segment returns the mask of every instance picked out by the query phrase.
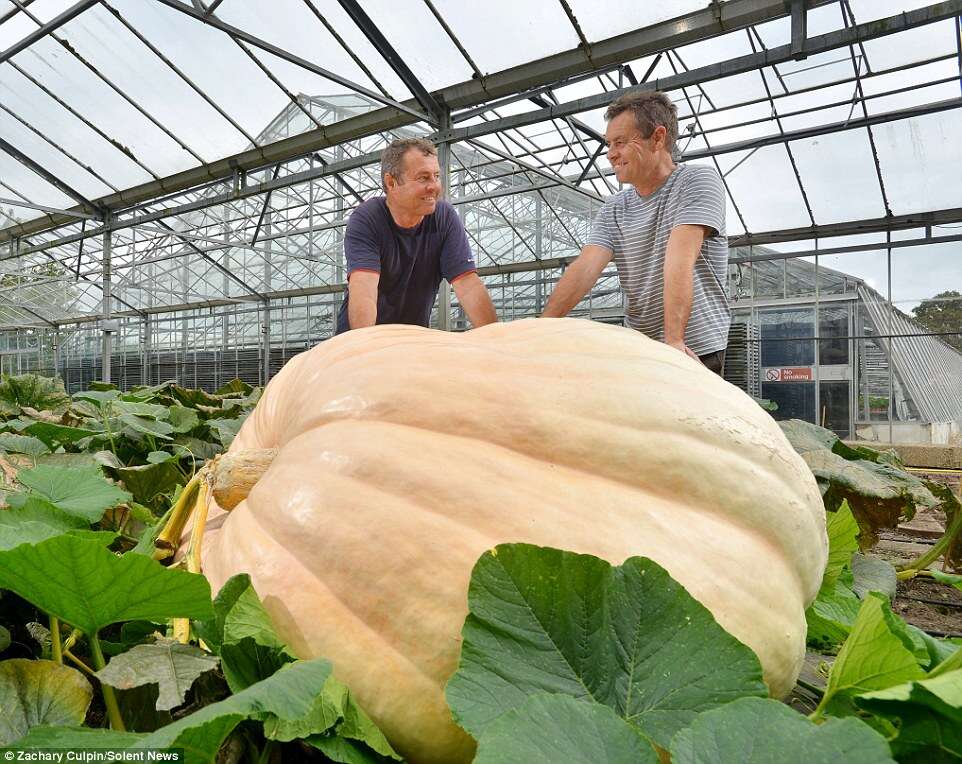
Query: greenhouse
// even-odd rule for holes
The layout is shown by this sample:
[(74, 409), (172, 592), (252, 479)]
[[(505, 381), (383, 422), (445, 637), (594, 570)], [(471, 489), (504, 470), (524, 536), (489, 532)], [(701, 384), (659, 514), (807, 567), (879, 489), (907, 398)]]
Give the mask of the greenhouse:
[[(3, 750), (169, 752), (177, 762), (535, 763), (962, 761), (962, 0), (527, 0), (271, 0), (0, 0), (0, 696)], [(399, 276), (393, 251), (414, 264)]]

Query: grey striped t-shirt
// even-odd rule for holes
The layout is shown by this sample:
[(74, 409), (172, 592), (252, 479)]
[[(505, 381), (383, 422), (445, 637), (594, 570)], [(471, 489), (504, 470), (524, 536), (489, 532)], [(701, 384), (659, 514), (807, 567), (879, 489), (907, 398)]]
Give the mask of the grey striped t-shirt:
[(715, 235), (706, 238), (694, 267), (692, 311), (686, 328), (685, 343), (699, 356), (726, 349), (731, 315), (726, 293), (728, 249), (725, 227), (725, 191), (720, 177), (713, 167), (679, 164), (659, 189), (649, 196), (641, 196), (632, 186), (608, 198), (596, 218), (588, 242), (612, 251), (623, 291), (627, 297), (626, 324), (656, 340), (663, 341), (664, 307), (663, 300), (665, 252), (671, 231), (675, 226), (686, 224), (704, 225), (714, 229)]

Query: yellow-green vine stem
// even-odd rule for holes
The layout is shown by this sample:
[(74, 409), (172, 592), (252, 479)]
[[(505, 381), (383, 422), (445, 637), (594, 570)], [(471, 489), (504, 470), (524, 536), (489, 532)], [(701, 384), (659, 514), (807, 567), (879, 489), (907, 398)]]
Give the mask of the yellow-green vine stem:
[(943, 535), (932, 547), (929, 551), (912, 561), (901, 566), (897, 575), (900, 580), (908, 580), (917, 576), (931, 564), (937, 561), (943, 554), (947, 552), (953, 542), (962, 530), (962, 507), (955, 512), (955, 516)]
[[(126, 731), (117, 701), (112, 687), (101, 681), (102, 693), (110, 722), (111, 728), (117, 731)], [(88, 634), (94, 666), (97, 671), (104, 669), (106, 665), (97, 633)]]
[(152, 557), (156, 560), (163, 560), (173, 555), (180, 541), (180, 538), (194, 508), (198, 489), (205, 472), (202, 467), (185, 486), (173, 507), (167, 523), (155, 541), (155, 550)]
[(63, 658), (59, 619), (55, 616), (51, 615), (49, 620), (50, 626), (51, 652), (51, 659), (62, 666)]

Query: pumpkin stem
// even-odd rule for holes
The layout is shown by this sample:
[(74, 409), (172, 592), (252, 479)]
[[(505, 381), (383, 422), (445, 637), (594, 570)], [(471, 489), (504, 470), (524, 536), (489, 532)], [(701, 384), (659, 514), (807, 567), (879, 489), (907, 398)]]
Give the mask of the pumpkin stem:
[(242, 500), (246, 499), (251, 490), (271, 465), (279, 449), (273, 448), (260, 450), (253, 449), (224, 454), (211, 467), (213, 478), (211, 484), (213, 498), (222, 509), (229, 511), (235, 508)]
[(173, 555), (178, 545), (185, 526), (194, 508), (198, 487), (207, 468), (205, 464), (185, 486), (171, 512), (167, 523), (154, 542), (155, 548), (153, 558), (159, 561), (164, 560)]
[[(201, 551), (204, 532), (208, 515), (211, 496), (210, 487), (213, 479), (210, 471), (202, 470), (198, 475), (204, 474), (199, 484), (198, 495), (190, 511), (196, 513), (185, 557), (188, 572), (199, 574), (201, 570)], [(173, 632), (175, 639), (185, 644), (189, 641), (190, 631), (190, 621), (186, 618), (174, 618), (173, 623)]]

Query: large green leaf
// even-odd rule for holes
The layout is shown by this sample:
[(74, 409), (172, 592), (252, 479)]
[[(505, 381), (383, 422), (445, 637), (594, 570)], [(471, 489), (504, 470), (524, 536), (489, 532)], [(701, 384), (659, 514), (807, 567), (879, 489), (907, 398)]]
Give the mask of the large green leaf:
[(222, 418), (218, 419), (209, 419), (206, 423), (218, 440), (223, 444), (225, 448), (229, 447), (233, 439), (239, 431), (244, 421), (244, 416), (233, 419)]
[(210, 589), (206, 579), (200, 575), (169, 569), (142, 555), (117, 555), (92, 542), (67, 535), (52, 538), (35, 545), (22, 545), (0, 554), (0, 587), (12, 590), (42, 610), (56, 616), (90, 634), (111, 623), (129, 620), (163, 620), (170, 617), (209, 618), (211, 613)]
[(90, 531), (87, 521), (64, 512), (56, 506), (37, 496), (20, 497), (16, 500), (18, 505), (5, 511), (0, 511), (0, 551), (9, 550), (26, 543), (34, 544), (59, 535), (67, 533), (92, 540), (105, 546), (109, 545), (116, 537), (115, 533), (108, 531)]
[(82, 439), (100, 434), (94, 430), (69, 426), (43, 421), (39, 421), (24, 430), (28, 434), (34, 436), (39, 439), (52, 449), (56, 445), (74, 443)]
[(899, 721), (897, 738), (892, 742), (892, 748), (901, 761), (921, 761), (932, 762), (962, 759), (962, 668), (933, 678), (927, 678), (909, 682), (885, 689), (857, 696), (854, 703), (875, 714)]
[(255, 389), (251, 386), (238, 378), (234, 378), (217, 389), (214, 394), (216, 396), (223, 396), (240, 395), (247, 396)]
[(885, 689), (894, 685), (925, 676), (911, 648), (906, 645), (906, 637), (899, 632), (899, 626), (891, 612), (886, 596), (871, 592), (863, 601), (857, 619), (830, 672), (822, 705), (831, 708), (829, 702), (876, 690)]
[(165, 421), (129, 414), (122, 414), (112, 422), (118, 423), (118, 427), (124, 429), (125, 434), (140, 435), (146, 435), (163, 440), (171, 440), (171, 436), (174, 431), (174, 427)]
[(152, 404), (141, 402), (133, 402), (121, 400), (114, 403), (113, 408), (114, 413), (120, 415), (127, 414), (142, 418), (161, 420), (167, 420), (169, 411), (167, 406), (156, 404)]
[(876, 591), (883, 594), (891, 600), (895, 598), (897, 585), (897, 572), (892, 564), (877, 557), (857, 553), (852, 556), (851, 565), (853, 576), (852, 589), (858, 597), (863, 598), (871, 591)]
[(807, 633), (806, 641), (810, 645), (827, 651), (841, 644), (847, 639), (861, 607), (861, 602), (845, 583), (837, 580), (830, 588), (822, 587), (816, 599), (806, 611)]
[(136, 501), (145, 504), (149, 504), (159, 495), (171, 493), (177, 485), (183, 485), (186, 481), (175, 462), (169, 460), (158, 463), (132, 467), (122, 467), (117, 470), (117, 476), (122, 480), (124, 485), (132, 494)]
[(864, 723), (854, 718), (832, 719), (818, 726), (782, 703), (758, 698), (743, 698), (699, 716), (690, 727), (678, 733), (672, 741), (670, 748), (672, 764), (716, 764), (734, 762), (741, 764), (879, 764), (894, 762), (885, 739)]
[(27, 435), (20, 435), (7, 432), (0, 433), (0, 449), (7, 452), (24, 454), (35, 457), (45, 454), (50, 452), (50, 448), (39, 438)]
[(199, 416), (195, 410), (181, 406), (173, 406), (169, 408), (168, 420), (173, 428), (174, 433), (181, 434), (187, 433), (194, 429), (200, 422)]
[(85, 401), (91, 403), (98, 409), (103, 409), (107, 408), (120, 398), (121, 392), (115, 389), (103, 391), (90, 390), (78, 392), (73, 394), (72, 399), (79, 401)]
[(103, 682), (119, 689), (129, 689), (146, 684), (158, 684), (159, 694), (156, 706), (157, 710), (170, 710), (184, 703), (186, 693), (201, 674), (216, 669), (219, 659), (196, 647), (165, 639), (152, 644), (137, 645), (130, 650), (112, 658), (105, 668), (97, 672), (97, 677)]
[(70, 399), (66, 394), (63, 382), (59, 377), (48, 377), (32, 374), (21, 375), (4, 375), (0, 384), (0, 401), (11, 406), (15, 410), (16, 408), (29, 407), (39, 410), (64, 408)]
[(581, 702), (567, 695), (541, 693), (533, 695), (519, 708), (508, 711), (490, 724), (480, 739), (475, 764), (558, 764), (658, 764), (659, 758), (652, 746), (633, 728), (606, 706)]
[(843, 501), (847, 501), (860, 527), (860, 544), (864, 548), (876, 542), (878, 529), (886, 527), (895, 527), (902, 518), (911, 518), (919, 506), (932, 508), (940, 506), (941, 502), (920, 478), (907, 472), (895, 456), (865, 448), (852, 449), (843, 443), (830, 431), (799, 420), (789, 420), (778, 423), (793, 446), (811, 469), (821, 489), (825, 506), (831, 510), (838, 508)]
[(859, 549), (858, 544), (859, 527), (849, 507), (847, 501), (843, 501), (839, 509), (834, 512), (828, 512), (826, 524), (829, 543), (829, 554), (822, 586), (832, 588), (842, 571), (849, 566), (853, 555)]
[(99, 467), (77, 468), (60, 467), (51, 465), (40, 465), (32, 469), (21, 471), (18, 475), (18, 480), (36, 494), (55, 504), (64, 511), (85, 519), (90, 523), (99, 521), (105, 510), (127, 501), (131, 498), (130, 494), (106, 480)]
[(42, 725), (77, 725), (83, 722), (92, 697), (92, 688), (86, 678), (77, 670), (46, 660), (13, 659), (0, 662), (0, 746), (6, 746), (25, 735), (31, 728)]
[(210, 620), (195, 623), (195, 631), (208, 647), (221, 656), (223, 673), (232, 691), (238, 692), (270, 676), (287, 663), (297, 659), (276, 634), (269, 615), (261, 603), (247, 574), (238, 574), (229, 579), (223, 586), (214, 601), (214, 616)]
[(460, 667), (446, 688), (447, 698), (457, 721), (477, 738), (502, 713), (521, 706), (529, 696), (539, 692), (561, 693), (607, 705), (663, 747), (699, 713), (745, 695), (767, 695), (757, 656), (719, 626), (708, 610), (695, 600), (657, 564), (645, 558), (630, 558), (619, 568), (595, 557), (521, 544), (499, 546), (479, 559), (473, 571), (469, 591), (469, 614), (464, 625)]
[[(207, 764), (213, 760), (222, 742), (241, 721), (251, 719), (267, 723), (295, 723), (314, 714), (316, 702), (331, 674), (331, 664), (321, 658), (310, 661), (299, 661), (285, 667), (269, 678), (220, 702), (211, 704), (152, 733), (140, 735), (101, 730), (99, 735), (87, 729), (45, 727), (32, 729), (28, 735), (16, 743), (17, 748), (123, 748), (154, 749), (183, 748), (187, 764)], [(327, 729), (313, 729), (312, 734), (328, 733)]]

